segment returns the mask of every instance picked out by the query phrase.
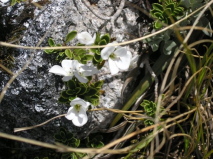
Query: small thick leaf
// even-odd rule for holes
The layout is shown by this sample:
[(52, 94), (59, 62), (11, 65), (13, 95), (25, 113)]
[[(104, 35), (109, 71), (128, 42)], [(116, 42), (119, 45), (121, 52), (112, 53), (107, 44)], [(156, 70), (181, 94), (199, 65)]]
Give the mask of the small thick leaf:
[(108, 43), (110, 42), (110, 36), (107, 32), (107, 34), (103, 34), (105, 35), (101, 36), (101, 40), (105, 40), (107, 44)]
[(174, 13), (175, 7), (173, 3), (172, 3), (168, 5), (167, 4), (166, 8), (170, 8), (172, 13), (173, 11)]
[(53, 39), (51, 38), (49, 38), (48, 41), (49, 46), (54, 47), (55, 45), (55, 43)]
[(99, 90), (101, 88), (104, 82), (105, 81), (101, 80), (99, 81), (95, 83), (94, 82), (94, 87), (98, 88)]
[(45, 53), (50, 54), (54, 52), (55, 51), (51, 49), (51, 51), (49, 48), (48, 50), (44, 50)]
[(94, 56), (92, 55), (85, 55), (84, 58), (88, 61), (92, 60)]
[(64, 97), (59, 97), (58, 101), (62, 103), (66, 103), (69, 102), (69, 99), (63, 98)]
[(95, 43), (93, 44), (98, 45), (100, 40), (101, 40), (100, 35), (101, 37), (100, 33), (96, 33), (96, 36)]
[[(157, 29), (163, 28), (161, 27), (163, 26), (161, 21), (155, 21), (154, 23), (154, 27)], [(157, 48), (158, 48), (158, 47), (157, 46)], [(153, 49), (153, 51), (154, 51), (154, 50)], [(156, 50), (155, 49), (155, 51), (156, 51)]]
[(63, 98), (68, 99), (70, 97), (69, 93), (68, 95), (66, 91), (62, 91), (61, 94), (61, 95)]
[(71, 59), (73, 58), (73, 54), (71, 50), (70, 49), (66, 49), (65, 52), (66, 56)]
[(87, 52), (85, 49), (76, 49), (74, 50), (76, 55), (81, 56), (85, 55)]
[(80, 87), (81, 89), (78, 93), (78, 95), (83, 95), (87, 92), (87, 88), (82, 85), (82, 87)]
[(69, 89), (71, 90), (67, 90), (66, 93), (70, 96), (71, 96), (76, 94), (75, 89)]
[(96, 54), (95, 54), (93, 59), (98, 62), (101, 62), (102, 60), (101, 56)]
[(76, 37), (77, 33), (77, 31), (73, 31), (69, 33), (68, 33), (66, 37), (65, 43), (67, 43), (74, 39)]
[(95, 51), (99, 49), (97, 48), (92, 48), (91, 47), (90, 52), (95, 53), (97, 52)]
[(100, 45), (107, 45), (107, 43), (105, 39), (104, 39), (100, 41), (99, 44)]
[(157, 3), (153, 3), (152, 5), (153, 9), (155, 9), (161, 12), (164, 10), (163, 6), (161, 4)]
[(84, 94), (87, 96), (92, 96), (98, 93), (97, 89), (93, 88), (90, 87), (90, 89), (89, 87), (87, 93)]

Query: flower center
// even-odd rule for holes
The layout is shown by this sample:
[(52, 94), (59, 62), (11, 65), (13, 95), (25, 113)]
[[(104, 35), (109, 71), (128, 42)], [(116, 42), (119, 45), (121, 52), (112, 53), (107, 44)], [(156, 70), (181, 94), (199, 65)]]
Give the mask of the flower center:
[(117, 55), (116, 56), (113, 52), (112, 55), (111, 53), (109, 57), (113, 60), (116, 60), (118, 58)]
[(79, 112), (81, 108), (81, 105), (79, 104), (77, 104), (73, 107), (75, 108), (77, 112)]

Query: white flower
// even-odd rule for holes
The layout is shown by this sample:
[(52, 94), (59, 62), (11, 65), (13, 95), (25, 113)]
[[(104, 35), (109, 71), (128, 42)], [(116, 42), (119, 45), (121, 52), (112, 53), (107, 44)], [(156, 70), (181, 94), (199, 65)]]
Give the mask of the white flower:
[[(102, 59), (107, 60), (108, 58), (109, 68), (112, 75), (116, 74), (119, 72), (119, 68), (121, 70), (127, 70), (129, 67), (132, 56), (131, 52), (126, 49), (127, 48), (123, 47), (117, 46), (119, 47), (113, 46), (108, 46), (103, 49), (102, 48), (101, 55)], [(106, 45), (109, 45), (114, 43), (110, 43)]]
[(9, 0), (0, 0), (2, 3), (6, 3), (10, 1)]
[(77, 37), (78, 41), (82, 44), (88, 45), (92, 45), (95, 41), (96, 37), (96, 35), (95, 33), (93, 37), (87, 32), (80, 32), (82, 33), (78, 33)]
[(72, 79), (74, 75), (81, 83), (87, 83), (88, 81), (88, 79), (84, 76), (92, 76), (94, 74), (98, 73), (98, 72), (97, 68), (93, 67), (94, 66), (89, 66), (81, 64), (76, 60), (63, 60), (61, 64), (62, 66), (62, 67), (58, 65), (54, 65), (49, 71), (51, 73), (55, 73), (53, 74), (64, 76), (62, 79), (64, 81), (68, 81)]
[(72, 100), (70, 104), (71, 106), (68, 111), (65, 117), (69, 120), (72, 120), (72, 123), (76, 126), (80, 127), (87, 123), (88, 119), (86, 112), (87, 111), (90, 104), (91, 103), (87, 102), (80, 98), (74, 98), (76, 99)]

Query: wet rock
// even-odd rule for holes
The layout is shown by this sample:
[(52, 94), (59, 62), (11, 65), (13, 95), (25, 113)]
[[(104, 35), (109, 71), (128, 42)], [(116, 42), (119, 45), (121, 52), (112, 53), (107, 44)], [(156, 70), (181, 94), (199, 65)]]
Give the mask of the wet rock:
[[(43, 51), (39, 50), (34, 51), (32, 50), (16, 49), (13, 53), (15, 61), (12, 71), (16, 72), (24, 66), (32, 54), (34, 54), (29, 66), (14, 80), (7, 92), (0, 106), (0, 118), (1, 122), (0, 129), (1, 132), (13, 133), (14, 128), (36, 125), (45, 121), (53, 117), (67, 112), (69, 105), (62, 104), (57, 101), (64, 86), (60, 77), (48, 73), (48, 69), (55, 64), (60, 64), (50, 55), (46, 55)], [(50, 36), (58, 43), (63, 43), (64, 38), (68, 32), (75, 30), (79, 32), (83, 31), (87, 31), (94, 35), (95, 32), (110, 33), (118, 42), (130, 40), (133, 37), (138, 37), (138, 27), (136, 22), (137, 16), (137, 12), (131, 9), (124, 8), (121, 14), (115, 22), (115, 28), (113, 31), (111, 24), (97, 17), (87, 9), (81, 1), (59, 0), (53, 0), (51, 3), (44, 5), (42, 9), (32, 7), (32, 4), (19, 4), (15, 6), (16, 11), (12, 14), (17, 17), (13, 19), (13, 23), (22, 23), (26, 28), (22, 37), (15, 43), (25, 46), (36, 46), (40, 39), (48, 32), (47, 36), (40, 46), (47, 46), (47, 40)], [(89, 112), (89, 120), (87, 124), (80, 128), (75, 127), (72, 123), (64, 118), (57, 119), (39, 128), (28, 131), (16, 133), (21, 136), (47, 142), (54, 142), (53, 134), (62, 126), (66, 127), (71, 131), (78, 134), (81, 137), (100, 130), (107, 127), (112, 118), (112, 113), (105, 111)], [(126, 74), (122, 73), (112, 77), (106, 64), (102, 69), (99, 78), (105, 81), (102, 89), (106, 92), (100, 98), (100, 103), (99, 107), (118, 108), (121, 106), (121, 90)], [(116, 6), (109, 1), (99, 0), (96, 5), (90, 7), (97, 13), (111, 16), (116, 10)], [(10, 78), (6, 72), (0, 71), (0, 90), (4, 87)], [(31, 6), (31, 14), (33, 17), (27, 17), (21, 20), (19, 16)], [(128, 46), (132, 53), (138, 50), (138, 44)], [(8, 7), (6, 13), (14, 9), (14, 7)], [(74, 40), (70, 45), (74, 45), (78, 41)]]

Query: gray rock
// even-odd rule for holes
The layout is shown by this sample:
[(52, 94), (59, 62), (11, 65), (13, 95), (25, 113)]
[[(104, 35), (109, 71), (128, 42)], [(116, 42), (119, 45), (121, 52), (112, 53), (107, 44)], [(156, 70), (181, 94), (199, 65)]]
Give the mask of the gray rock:
[[(17, 77), (8, 90), (0, 106), (0, 118), (1, 122), (0, 127), (1, 132), (13, 133), (14, 128), (36, 125), (45, 121), (53, 117), (67, 112), (69, 105), (63, 105), (57, 101), (61, 91), (63, 90), (63, 84), (61, 77), (48, 73), (49, 68), (58, 62), (53, 57), (41, 51), (36, 50), (33, 59), (28, 67)], [(79, 32), (83, 31), (87, 31), (92, 34), (96, 32), (109, 33), (119, 42), (128, 40), (138, 36), (138, 27), (136, 22), (137, 12), (131, 9), (124, 8), (121, 14), (115, 22), (115, 30), (111, 30), (111, 24), (98, 18), (92, 13), (87, 8), (81, 1), (77, 0), (55, 0), (44, 6), (41, 10), (37, 8), (33, 10), (34, 18), (25, 20), (23, 24), (27, 28), (23, 36), (19, 42), (20, 45), (29, 46), (35, 46), (42, 37), (48, 30), (49, 33), (41, 45), (42, 46), (47, 46), (47, 40), (50, 36), (58, 42), (56, 43), (62, 43), (64, 38), (69, 31), (76, 30)], [(47, 142), (54, 142), (53, 134), (62, 126), (66, 127), (71, 131), (77, 134), (81, 137), (100, 130), (107, 127), (111, 120), (113, 114), (107, 111), (101, 111), (89, 113), (89, 120), (87, 124), (80, 128), (75, 127), (71, 121), (64, 119), (66, 118), (57, 119), (39, 128), (27, 131), (16, 133), (21, 136)], [(104, 80), (103, 90), (105, 90), (105, 94), (100, 96), (100, 103), (99, 107), (118, 108), (121, 106), (121, 90), (125, 77), (126, 73), (120, 73), (113, 77), (110, 74), (106, 63), (106, 66), (102, 68), (99, 78)], [(14, 51), (15, 61), (15, 66), (12, 72), (16, 72), (23, 67), (33, 52), (32, 50), (18, 49)], [(110, 1), (100, 0), (97, 5), (91, 6), (96, 13), (111, 16), (116, 11), (116, 7), (112, 5)], [(2, 89), (11, 77), (9, 75), (1, 71), (0, 74), (0, 88)], [(30, 5), (17, 4), (15, 15), (20, 16), (23, 11), (27, 9)], [(138, 45), (133, 45), (127, 46), (133, 52), (138, 50)], [(69, 45), (75, 45), (77, 41), (75, 40)], [(12, 7), (8, 7), (7, 11), (12, 10)], [(16, 19), (13, 23), (19, 23)]]

